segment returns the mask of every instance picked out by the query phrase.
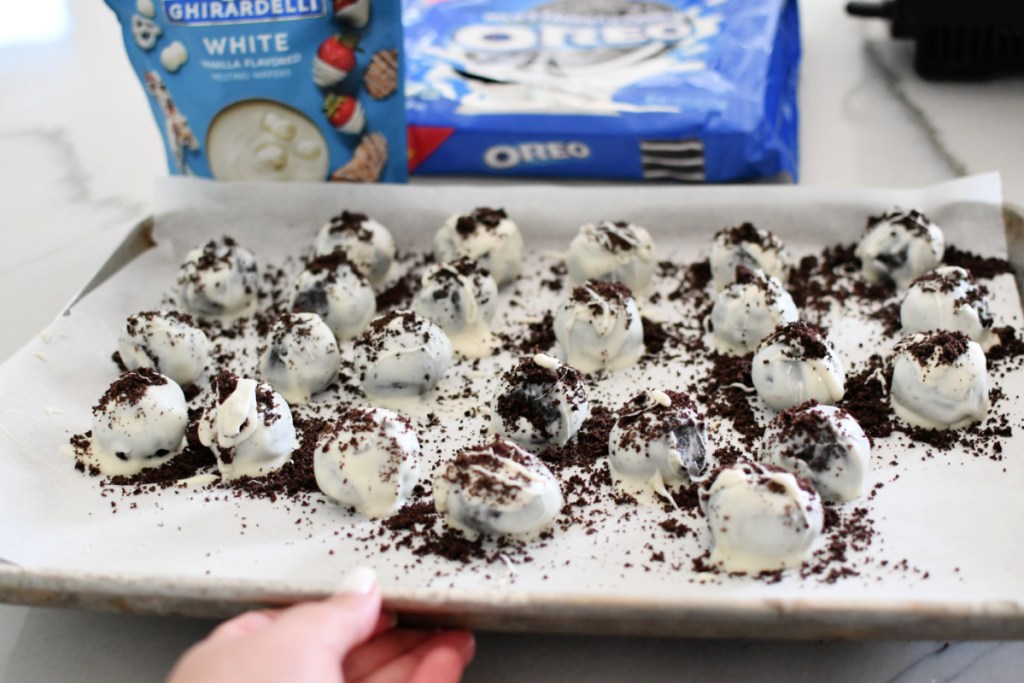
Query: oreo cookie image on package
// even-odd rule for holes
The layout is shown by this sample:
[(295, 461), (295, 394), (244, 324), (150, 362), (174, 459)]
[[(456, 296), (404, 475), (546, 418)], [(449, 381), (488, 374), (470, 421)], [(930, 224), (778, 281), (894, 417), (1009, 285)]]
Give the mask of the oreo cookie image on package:
[(420, 174), (473, 174), (695, 182), (720, 182), (781, 176), (797, 180), (797, 84), (800, 47), (796, 0), (405, 0), (404, 9), (407, 61), (406, 85), (411, 171)]

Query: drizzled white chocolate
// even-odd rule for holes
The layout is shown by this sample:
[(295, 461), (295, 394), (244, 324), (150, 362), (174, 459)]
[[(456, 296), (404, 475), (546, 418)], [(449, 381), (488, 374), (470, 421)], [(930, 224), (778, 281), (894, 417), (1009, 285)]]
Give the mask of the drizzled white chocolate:
[(987, 350), (996, 342), (991, 330), (993, 322), (983, 288), (979, 287), (970, 272), (958, 266), (942, 266), (916, 279), (907, 291), (901, 304), (899, 315), (904, 335), (935, 330), (961, 331)]
[(554, 318), (554, 336), (566, 354), (568, 364), (586, 374), (620, 370), (636, 363), (644, 353), (643, 325), (636, 303), (628, 289), (624, 285), (595, 281), (589, 281), (583, 285), (574, 289), (569, 299), (556, 312)]
[(423, 274), (420, 289), (412, 307), (416, 313), (440, 326), (448, 336), (455, 352), (466, 358), (477, 358), (492, 355), (497, 345), (489, 327), (497, 309), (498, 289), (494, 279), (472, 259), (463, 258), (451, 263), (443, 263), (432, 266)]
[(847, 411), (831, 406), (814, 405), (781, 412), (770, 422), (765, 432), (760, 450), (760, 457), (762, 461), (793, 473), (811, 482), (824, 500), (838, 502), (851, 501), (863, 495), (871, 466), (870, 457), (870, 441), (857, 421)]
[(92, 412), (92, 433), (91, 450), (101, 472), (107, 475), (134, 475), (146, 468), (162, 465), (173, 457), (183, 446), (188, 419), (186, 402), (181, 388), (172, 380), (148, 368), (141, 368), (124, 374), (111, 385)]
[(774, 410), (782, 410), (800, 405), (811, 400), (824, 404), (833, 404), (845, 395), (845, 371), (831, 343), (812, 328), (800, 322), (783, 325), (762, 341), (752, 360), (751, 372), (753, 384), (759, 396)]
[(590, 279), (622, 283), (638, 296), (645, 291), (653, 275), (656, 265), (653, 242), (648, 231), (643, 227), (623, 221), (604, 221), (583, 225), (569, 246), (566, 256), (566, 264), (571, 286), (580, 286)]
[(666, 487), (703, 480), (715, 461), (708, 451), (703, 417), (685, 393), (653, 390), (640, 393), (623, 406), (609, 436), (609, 462), (614, 480), (628, 484), (630, 489), (638, 485), (668, 497)]
[(989, 407), (989, 383), (984, 352), (979, 345), (960, 332), (939, 331), (912, 335), (897, 342), (892, 363), (893, 374), (889, 401), (898, 416), (912, 425), (929, 429), (956, 429), (984, 419)]
[(258, 267), (254, 256), (250, 251), (240, 246), (231, 237), (208, 241), (208, 243), (189, 252), (179, 270), (178, 280), (180, 305), (188, 312), (203, 318), (230, 320), (250, 313), (255, 308), (259, 278)]
[(391, 397), (420, 396), (432, 390), (446, 373), (452, 361), (452, 347), (445, 333), (436, 325), (411, 311), (396, 310), (385, 314), (374, 320), (355, 346), (354, 364), (360, 384), (367, 395), (373, 400)]
[(298, 445), (290, 409), (284, 398), (268, 385), (224, 371), (215, 377), (198, 428), (198, 441), (214, 452), (222, 478), (229, 480), (245, 476), (260, 477), (276, 470), (289, 460), (293, 451)]
[(585, 385), (578, 371), (545, 354), (538, 354), (530, 358), (524, 359), (502, 377), (492, 404), (492, 424), (495, 432), (526, 449), (535, 452), (550, 446), (562, 446), (577, 433), (590, 414)]
[(718, 472), (714, 479), (702, 485), (699, 494), (700, 506), (707, 518), (712, 536), (711, 562), (729, 572), (757, 573), (782, 569), (800, 565), (810, 554), (814, 544), (821, 534), (824, 516), (820, 497), (808, 483), (799, 481), (793, 474), (770, 466), (749, 462), (741, 462)]
[(900, 288), (905, 288), (915, 279), (937, 267), (941, 263), (945, 249), (945, 242), (942, 230), (920, 212), (895, 209), (878, 217), (869, 219), (867, 228), (856, 248), (855, 255), (861, 260), (863, 273), (870, 281), (892, 281)]
[(210, 353), (210, 341), (190, 316), (174, 311), (149, 311), (129, 316), (118, 341), (118, 353), (124, 366), (130, 371), (142, 367), (154, 369), (181, 385), (193, 384), (204, 371)]
[(337, 250), (341, 250), (360, 275), (366, 278), (373, 288), (379, 288), (384, 283), (391, 268), (396, 254), (396, 246), (390, 231), (379, 222), (363, 214), (344, 211), (323, 225), (317, 236), (314, 248), (317, 256), (326, 256)]
[(497, 536), (506, 535), (523, 536), (537, 533), (549, 525), (562, 508), (563, 500), (558, 480), (540, 460), (513, 443), (497, 439), (489, 444), (460, 450), (452, 461), (441, 468), (433, 483), (433, 488), (436, 508), (444, 517), (447, 524), (471, 536), (481, 534)]
[(292, 405), (301, 405), (309, 402), (313, 394), (327, 388), (339, 374), (340, 354), (334, 334), (328, 326), (314, 313), (282, 314), (269, 333), (267, 349), (260, 356), (260, 375), (268, 382)]
[(781, 281), (786, 281), (790, 268), (789, 257), (781, 240), (772, 233), (749, 223), (745, 223), (739, 226), (723, 230), (716, 234), (709, 253), (709, 262), (715, 290), (720, 291), (735, 280), (737, 266), (743, 266), (753, 271), (760, 270)]
[(776, 278), (767, 275), (762, 271), (753, 271), (739, 265), (739, 279), (730, 284), (716, 296), (712, 309), (710, 319), (713, 336), (717, 347), (724, 352), (736, 355), (742, 355), (756, 350), (761, 341), (771, 333), (778, 325), (798, 320), (799, 314), (791, 297)]
[(517, 278), (522, 268), (524, 242), (517, 225), (500, 209), (479, 208), (467, 215), (457, 215), (450, 217), (441, 227), (434, 237), (434, 255), (438, 262), (451, 262), (463, 256), (477, 261), (492, 276), (500, 288)]
[(353, 507), (360, 513), (369, 517), (382, 517), (396, 513), (408, 499), (419, 478), (420, 445), (415, 430), (407, 419), (393, 412), (379, 408), (356, 408), (348, 411), (340, 417), (332, 429), (323, 433), (319, 439), (314, 457), (314, 472), (318, 487), (328, 496), (339, 503)]
[(314, 259), (298, 277), (290, 303), (291, 309), (296, 312), (315, 313), (327, 324), (339, 342), (354, 339), (362, 334), (376, 314), (376, 296), (368, 281), (359, 274), (343, 253), (335, 252), (330, 255)]

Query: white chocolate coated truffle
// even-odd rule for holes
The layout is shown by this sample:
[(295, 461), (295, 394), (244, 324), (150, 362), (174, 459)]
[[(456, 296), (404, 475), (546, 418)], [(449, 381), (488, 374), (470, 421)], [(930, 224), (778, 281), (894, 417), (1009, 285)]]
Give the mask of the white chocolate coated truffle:
[(212, 240), (188, 253), (179, 270), (178, 279), (180, 305), (187, 311), (202, 318), (231, 319), (250, 313), (256, 304), (259, 275), (256, 260), (250, 251), (240, 246), (229, 236), (218, 240)]
[(603, 221), (583, 225), (569, 246), (566, 256), (566, 263), (571, 286), (578, 286), (591, 279), (621, 283), (627, 286), (635, 294), (643, 293), (651, 281), (656, 265), (654, 246), (649, 232), (643, 227), (623, 221)]
[(271, 473), (285, 464), (298, 444), (290, 409), (284, 398), (269, 385), (247, 378), (241, 378), (228, 371), (222, 371), (213, 379), (209, 396), (198, 425), (198, 438), (201, 444), (211, 449), (216, 457), (219, 470), (223, 479), (230, 480), (245, 476), (258, 477)]
[(870, 467), (870, 441), (857, 421), (847, 411), (831, 406), (810, 405), (784, 411), (770, 421), (763, 437), (760, 458), (764, 462), (791, 472), (811, 482), (824, 500), (838, 502), (854, 500), (864, 494)]
[(478, 358), (490, 355), (494, 352), (496, 344), (489, 326), (497, 310), (498, 288), (494, 280), (476, 261), (464, 257), (453, 262), (432, 265), (422, 276), (420, 289), (414, 301), (413, 309), (416, 313), (440, 326), (448, 336), (456, 353), (467, 358)]
[(845, 371), (831, 343), (823, 337), (813, 328), (799, 321), (782, 326), (763, 340), (753, 358), (751, 370), (753, 383), (758, 395), (774, 410), (782, 410), (795, 407), (811, 400), (824, 404), (833, 404), (845, 395)]
[(444, 223), (435, 236), (434, 243), (434, 254), (438, 262), (450, 262), (462, 257), (468, 257), (476, 261), (490, 273), (499, 287), (512, 281), (521, 273), (524, 244), (522, 236), (517, 226), (502, 209), (477, 208), (471, 214), (452, 216)]
[(124, 366), (130, 371), (142, 367), (154, 369), (181, 385), (192, 385), (203, 372), (209, 356), (210, 342), (206, 335), (196, 324), (191, 316), (175, 311), (148, 311), (129, 316), (123, 329), (118, 344), (118, 353)]
[(314, 259), (298, 277), (290, 304), (292, 311), (317, 314), (330, 328), (339, 342), (354, 339), (362, 334), (376, 314), (376, 296), (368, 281), (359, 274), (342, 252), (335, 252), (330, 255)]
[(318, 487), (325, 494), (339, 503), (353, 507), (360, 513), (369, 517), (381, 517), (393, 514), (403, 506), (418, 482), (420, 471), (419, 461), (420, 447), (417, 434), (407, 419), (393, 412), (379, 408), (354, 408), (345, 412), (332, 428), (321, 435), (314, 457), (314, 473)]
[(452, 359), (452, 347), (445, 333), (436, 325), (411, 311), (398, 310), (388, 312), (372, 321), (369, 327), (356, 343), (354, 364), (361, 385), (368, 397), (383, 397), (419, 396), (433, 390), (450, 367)]
[(494, 430), (500, 435), (528, 450), (536, 452), (550, 446), (563, 446), (577, 433), (590, 414), (589, 402), (581, 374), (576, 370), (547, 355), (538, 354), (532, 357), (524, 359), (503, 375), (492, 403), (492, 422)]
[(748, 222), (738, 226), (720, 231), (715, 235), (709, 255), (709, 263), (715, 290), (720, 291), (735, 280), (737, 266), (744, 266), (752, 270), (763, 270), (766, 274), (783, 282), (787, 279), (790, 268), (790, 262), (781, 240), (771, 232), (754, 226)]
[(609, 437), (609, 453), (612, 472), (618, 478), (651, 485), (654, 491), (664, 494), (664, 487), (700, 481), (704, 479), (714, 461), (708, 450), (703, 416), (689, 397), (682, 392), (652, 390), (642, 392), (629, 401), (620, 411)]
[(569, 298), (556, 312), (554, 318), (554, 336), (565, 352), (568, 364), (586, 374), (623, 369), (636, 363), (644, 353), (642, 320), (631, 292), (624, 285), (598, 281), (591, 281), (574, 289)]
[(935, 330), (946, 330), (962, 332), (986, 349), (990, 347), (994, 341), (991, 329), (993, 322), (983, 288), (979, 287), (970, 272), (958, 266), (942, 266), (916, 279), (907, 291), (900, 308), (900, 316), (903, 334), (907, 335)]
[(537, 533), (549, 525), (562, 508), (564, 502), (558, 480), (538, 458), (510, 442), (498, 439), (489, 444), (460, 450), (452, 461), (441, 468), (433, 483), (436, 508), (444, 517), (448, 525), (471, 535), (482, 534), (495, 536), (508, 535), (520, 536)]
[(960, 332), (936, 331), (904, 337), (896, 344), (892, 366), (893, 372), (890, 401), (896, 414), (911, 425), (928, 429), (956, 429), (984, 419), (989, 407), (989, 384), (984, 353), (979, 345)]
[(379, 288), (387, 278), (396, 255), (396, 246), (390, 231), (379, 222), (360, 213), (344, 211), (325, 224), (318, 233), (314, 248), (317, 256), (326, 256), (337, 250), (342, 250), (359, 273), (369, 281), (372, 287)]
[(710, 562), (729, 572), (757, 573), (797, 566), (810, 556), (814, 543), (820, 536), (824, 521), (821, 499), (809, 483), (786, 471), (759, 463), (742, 462), (718, 472), (714, 479), (703, 484), (699, 492), (700, 506), (708, 520), (713, 540)]
[(102, 473), (109, 475), (133, 475), (147, 468), (161, 465), (171, 459), (182, 447), (188, 422), (187, 405), (181, 388), (170, 379), (148, 368), (141, 368), (124, 374), (110, 386), (92, 412), (92, 452)]
[(314, 313), (284, 313), (274, 324), (267, 339), (267, 346), (260, 358), (260, 371), (262, 378), (287, 400), (290, 405), (301, 405), (309, 402), (312, 395), (328, 387), (338, 375), (340, 360), (340, 353), (333, 331)]
[(732, 354), (741, 355), (755, 351), (762, 340), (774, 331), (778, 325), (797, 321), (800, 316), (791, 297), (778, 280), (759, 270), (754, 272), (743, 266), (737, 266), (737, 279), (717, 294), (713, 305), (710, 318), (714, 341), (721, 351)]
[(915, 279), (934, 269), (941, 263), (945, 249), (944, 235), (939, 227), (918, 211), (904, 211), (895, 209), (878, 217), (869, 218), (865, 232), (855, 250), (855, 255), (862, 261), (862, 272), (871, 282), (892, 281), (900, 288), (905, 288)]

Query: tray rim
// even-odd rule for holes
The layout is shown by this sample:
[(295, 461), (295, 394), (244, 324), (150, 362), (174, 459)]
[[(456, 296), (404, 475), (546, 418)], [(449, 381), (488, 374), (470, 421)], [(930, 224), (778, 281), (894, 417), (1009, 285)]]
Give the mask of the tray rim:
[[(753, 599), (631, 598), (591, 594), (539, 597), (515, 591), (499, 594), (489, 591), (418, 589), (386, 589), (384, 596), (385, 608), (398, 614), (401, 624), (505, 632), (570, 633), (594, 635), (675, 636), (711, 638), (834, 639), (1024, 639), (1024, 603), (1000, 600), (958, 605), (920, 600), (863, 601), (846, 599)], [(92, 611), (202, 618), (225, 618), (253, 609), (276, 607), (328, 596), (332, 590), (322, 583), (299, 589), (283, 580), (263, 581), (224, 578), (135, 576), (25, 569), (11, 564), (0, 566), (0, 602), (30, 606), (72, 608)]]

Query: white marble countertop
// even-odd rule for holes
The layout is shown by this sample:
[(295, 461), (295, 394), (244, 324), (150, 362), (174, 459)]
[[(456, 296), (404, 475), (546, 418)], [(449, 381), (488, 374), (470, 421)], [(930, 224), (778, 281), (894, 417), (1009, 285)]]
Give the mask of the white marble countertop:
[[(135, 223), (151, 211), (153, 179), (166, 173), (161, 145), (142, 90), (127, 62), (115, 18), (101, 0), (35, 0), (0, 5), (0, 198), (7, 248), (0, 252), (0, 309), (8, 313), (0, 335), (0, 359), (8, 356), (59, 313)], [(967, 173), (1000, 170), (1007, 200), (1024, 205), (1024, 118), (1024, 78), (977, 84), (926, 83), (911, 72), (911, 45), (887, 41), (883, 27), (847, 19), (840, 0), (805, 0), (802, 6), (805, 55), (801, 83), (801, 183), (840, 186), (917, 186)], [(845, 643), (784, 643), (768, 641), (702, 641), (481, 634), (477, 660), (467, 672), (465, 681), (653, 680), (685, 676), (710, 680), (847, 681), (1018, 680), (1024, 664), (1024, 645), (1016, 643), (859, 642)], [(201, 620), (131, 616), (0, 606), (0, 681), (159, 681), (184, 648), (213, 626)], [(66, 27), (39, 31), (35, 41), (17, 36), (48, 11), (68, 13)]]

